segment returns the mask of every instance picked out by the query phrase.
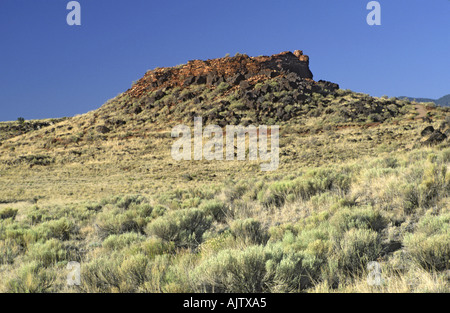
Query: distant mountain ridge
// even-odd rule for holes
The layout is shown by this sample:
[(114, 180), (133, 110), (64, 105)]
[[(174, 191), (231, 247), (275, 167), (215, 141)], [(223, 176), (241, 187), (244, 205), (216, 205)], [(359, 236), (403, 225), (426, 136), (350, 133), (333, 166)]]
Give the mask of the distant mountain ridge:
[(432, 102), (438, 105), (443, 106), (450, 106), (450, 94), (447, 95), (442, 97), (438, 99), (422, 98), (417, 98), (402, 96), (404, 97), (398, 97), (402, 99), (407, 99), (411, 101), (422, 102)]

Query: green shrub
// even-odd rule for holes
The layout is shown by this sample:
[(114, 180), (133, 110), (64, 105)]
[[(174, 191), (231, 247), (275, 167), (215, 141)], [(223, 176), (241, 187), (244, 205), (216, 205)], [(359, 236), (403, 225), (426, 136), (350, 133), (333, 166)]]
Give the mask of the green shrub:
[(415, 210), (415, 209), (419, 207), (420, 203), (420, 194), (418, 189), (416, 185), (414, 184), (408, 184), (405, 186), (403, 186), (403, 202), (402, 200), (404, 212), (406, 214), (412, 214)]
[(128, 210), (122, 213), (116, 210), (105, 211), (97, 215), (97, 225), (100, 237), (103, 238), (116, 234), (116, 235), (130, 232), (134, 232), (139, 234), (143, 233), (143, 230), (145, 226), (151, 218), (146, 218), (141, 216), (139, 211), (134, 209), (132, 210)]
[(312, 281), (308, 271), (309, 266), (303, 253), (286, 252), (278, 245), (264, 246), (252, 246), (242, 250), (224, 250), (204, 261), (194, 270), (193, 279), (197, 286), (197, 290), (204, 292), (250, 293), (273, 292), (297, 292), (312, 286)]
[(387, 226), (387, 219), (383, 216), (381, 212), (370, 208), (364, 209), (363, 207), (358, 209), (345, 209), (338, 212), (333, 216), (330, 222), (336, 228), (339, 233), (342, 233), (349, 230), (353, 228), (362, 229), (370, 229), (375, 231), (379, 231)]
[(229, 210), (225, 203), (222, 202), (217, 200), (210, 200), (203, 202), (199, 208), (199, 209), (203, 210), (206, 214), (213, 217), (216, 221), (220, 222), (224, 222)]
[(198, 209), (186, 209), (182, 210), (174, 211), (166, 215), (158, 218), (148, 225), (146, 232), (151, 235), (156, 236), (166, 241), (174, 242), (177, 247), (184, 247), (193, 248), (202, 242), (202, 235), (210, 226), (212, 222), (212, 218), (203, 211)]
[(122, 249), (131, 245), (145, 240), (145, 236), (135, 233), (125, 233), (123, 234), (115, 235), (111, 235), (104, 240), (102, 244), (103, 247), (108, 250), (122, 250)]
[(404, 239), (404, 243), (406, 250), (411, 256), (416, 261), (425, 268), (429, 270), (443, 270), (450, 269), (450, 214), (449, 213), (438, 216), (426, 215), (419, 220), (417, 227), (414, 233), (407, 234)]
[(266, 263), (270, 257), (261, 246), (254, 246), (248, 248), (243, 251), (229, 250), (220, 251), (217, 255), (203, 262), (196, 270), (195, 276), (199, 289), (204, 291), (211, 292), (251, 293), (267, 291), (267, 286)]
[(66, 259), (67, 253), (63, 244), (59, 240), (52, 238), (47, 241), (43, 243), (39, 242), (32, 245), (29, 250), (27, 254), (27, 258), (33, 260), (37, 262), (44, 267), (48, 267)]
[(81, 272), (81, 289), (86, 292), (93, 293), (119, 292), (121, 288), (122, 277), (121, 277), (119, 268), (122, 261), (122, 257), (116, 255), (112, 255), (108, 257), (94, 258), (91, 262), (83, 264), (83, 268)]
[(53, 272), (45, 269), (39, 263), (35, 262), (31, 262), (26, 264), (25, 264), (18, 270), (18, 274), (12, 279), (7, 282), (6, 287), (6, 292), (23, 293), (42, 293), (49, 292), (55, 282), (56, 276)]
[(381, 247), (379, 237), (375, 231), (368, 229), (358, 229), (352, 228), (343, 235), (342, 237), (334, 238), (333, 251), (332, 257), (336, 263), (340, 272), (346, 276), (354, 276), (364, 271), (368, 263), (376, 260), (380, 257)]
[(148, 238), (147, 240), (141, 243), (138, 247), (139, 251), (140, 251), (148, 257), (152, 259), (159, 255), (175, 253), (175, 246), (173, 242), (166, 242), (159, 238)]
[(311, 170), (296, 179), (289, 181), (280, 181), (272, 183), (267, 190), (262, 190), (258, 195), (258, 199), (262, 204), (267, 206), (269, 205), (282, 206), (288, 197), (291, 199), (299, 199), (308, 200), (313, 196), (317, 194), (332, 190), (339, 194), (345, 194), (349, 190), (351, 182), (350, 175), (338, 173), (334, 170), (330, 169), (317, 169), (315, 170)]
[(410, 234), (405, 237), (404, 244), (406, 249), (413, 259), (419, 263), (423, 267), (428, 270), (434, 270), (441, 271), (450, 269), (450, 232), (428, 236), (424, 233), (414, 234)]
[(226, 91), (230, 88), (230, 85), (228, 83), (224, 82), (221, 83), (216, 87), (215, 91), (217, 94), (222, 93)]
[(21, 247), (25, 249), (29, 246), (35, 242), (40, 238), (44, 238), (40, 235), (34, 230), (27, 228), (21, 228), (17, 225), (11, 225), (10, 227), (6, 227), (3, 231), (0, 232), (0, 239), (6, 241), (10, 240), (11, 245), (13, 244)]
[(131, 208), (129, 207), (133, 204), (137, 205), (147, 200), (143, 197), (138, 195), (125, 195), (127, 196), (120, 197), (120, 196), (115, 199), (115, 202), (118, 207), (125, 210)]
[(137, 254), (126, 258), (122, 263), (119, 269), (121, 276), (127, 281), (127, 285), (131, 287), (129, 291), (135, 291), (137, 287), (145, 283), (145, 281), (149, 279), (147, 270), (147, 266), (149, 262), (148, 258), (142, 254)]
[(443, 197), (450, 191), (450, 178), (447, 174), (447, 165), (440, 165), (432, 163), (425, 169), (424, 174), (422, 181), (418, 187), (420, 195), (420, 205), (426, 208), (433, 205)]
[(77, 233), (77, 228), (75, 224), (71, 221), (64, 217), (57, 220), (52, 220), (41, 224), (36, 227), (35, 228), (38, 233), (39, 237), (44, 238), (50, 239), (51, 238), (55, 238), (61, 240), (69, 240), (72, 235)]
[(0, 265), (3, 264), (13, 264), (15, 259), (20, 253), (21, 250), (20, 247), (14, 240), (10, 239), (5, 239), (7, 240), (0, 240)]
[(231, 232), (233, 236), (236, 240), (241, 241), (249, 245), (258, 244), (265, 244), (268, 239), (268, 233), (262, 229), (260, 222), (251, 218), (249, 219), (241, 220), (237, 220), (232, 223), (231, 228)]
[(0, 219), (6, 219), (10, 218), (14, 219), (16, 217), (18, 210), (19, 209), (9, 208), (5, 208), (0, 210)]

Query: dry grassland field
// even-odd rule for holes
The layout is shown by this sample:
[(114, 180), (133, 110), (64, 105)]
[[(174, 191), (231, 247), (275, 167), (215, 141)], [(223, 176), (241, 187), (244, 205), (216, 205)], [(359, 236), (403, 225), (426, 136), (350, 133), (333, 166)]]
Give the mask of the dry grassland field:
[[(0, 122), (0, 293), (345, 293), (349, 292), (398, 293), (450, 292), (450, 108), (404, 97), (377, 97), (343, 88), (336, 83), (314, 79), (310, 69), (310, 58), (299, 49), (266, 56), (240, 54), (205, 60), (192, 60), (174, 67), (159, 67), (148, 71), (128, 89), (92, 111), (70, 117)], [(251, 132), (246, 132), (241, 142), (228, 128), (231, 124), (257, 128), (259, 148), (264, 134), (277, 163), (273, 170), (263, 170), (266, 159), (252, 159)], [(175, 130), (181, 124), (190, 134), (183, 143), (192, 148), (181, 161), (174, 158), (174, 146), (182, 136)], [(207, 127), (214, 125), (216, 142), (224, 148), (209, 161), (205, 156), (210, 150), (212, 137), (205, 136)], [(195, 118), (202, 117), (202, 126), (199, 140), (194, 136)], [(197, 160), (194, 149), (200, 145), (204, 151)], [(269, 131), (262, 131), (259, 125), (266, 125)], [(233, 160), (226, 160), (227, 151)]]

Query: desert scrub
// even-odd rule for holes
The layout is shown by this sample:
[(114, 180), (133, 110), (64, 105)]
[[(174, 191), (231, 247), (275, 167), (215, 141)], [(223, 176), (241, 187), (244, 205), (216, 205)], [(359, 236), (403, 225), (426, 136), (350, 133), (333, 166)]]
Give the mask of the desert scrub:
[(10, 225), (3, 225), (3, 222), (0, 226), (0, 240), (7, 242), (10, 247), (15, 245), (21, 250), (26, 249), (32, 244), (36, 242), (40, 237), (36, 231), (25, 226), (18, 225), (17, 223)]
[(18, 210), (13, 208), (5, 208), (0, 210), (0, 219), (6, 219), (10, 218), (14, 220), (15, 216), (16, 217)]
[(125, 210), (129, 208), (131, 204), (139, 204), (144, 202), (148, 202), (148, 200), (144, 197), (140, 195), (118, 195), (108, 198), (102, 199), (98, 205), (98, 206), (103, 207), (109, 204), (115, 205), (115, 206)]
[(57, 220), (53, 220), (39, 224), (39, 225), (33, 228), (37, 233), (38, 238), (47, 238), (45, 239), (55, 238), (61, 240), (69, 240), (70, 238), (78, 233), (78, 228), (76, 224), (72, 221), (66, 218), (61, 218)]
[(410, 233), (405, 236), (404, 243), (408, 254), (420, 265), (427, 270), (436, 270), (440, 271), (450, 269), (450, 214), (447, 213), (439, 216), (427, 215), (421, 218), (414, 233)]
[(144, 254), (148, 258), (153, 259), (157, 257), (158, 255), (171, 254), (175, 253), (175, 244), (172, 242), (167, 242), (159, 238), (151, 238), (151, 237), (146, 240), (136, 245), (134, 245), (129, 249), (133, 250), (137, 250)]
[(261, 244), (265, 244), (269, 238), (267, 231), (263, 229), (260, 222), (250, 218), (249, 219), (233, 221), (230, 228), (232, 234), (236, 241), (240, 241), (247, 245)]
[(164, 214), (165, 210), (159, 206), (154, 207), (149, 204), (147, 199), (141, 196), (135, 195), (129, 196), (121, 196), (110, 199), (103, 200), (101, 203), (103, 207), (102, 211), (95, 216), (96, 224), (100, 237), (104, 239), (110, 235), (116, 235), (130, 232), (134, 232), (143, 235), (145, 226), (152, 220)]
[(265, 252), (263, 246), (253, 246), (242, 251), (234, 250), (222, 250), (216, 255), (205, 261), (196, 268), (194, 276), (197, 283), (197, 287), (199, 291), (214, 292), (242, 292), (251, 293), (267, 291), (267, 282), (268, 276), (266, 270), (266, 263), (271, 258), (270, 254)]
[(229, 89), (230, 87), (229, 83), (223, 82), (219, 84), (214, 91), (214, 94), (218, 95), (223, 93)]
[(123, 292), (127, 293), (132, 292), (163, 292), (166, 284), (166, 273), (170, 265), (170, 261), (168, 257), (164, 256), (158, 256), (154, 259), (150, 260), (144, 255), (139, 253), (123, 255), (123, 254), (114, 253), (109, 257), (102, 256), (84, 264), (81, 274), (81, 285), (79, 289), (84, 292), (109, 292)]
[(448, 194), (450, 190), (450, 176), (447, 175), (447, 165), (432, 163), (425, 168), (423, 179), (419, 186), (420, 198), (420, 205), (426, 208), (430, 207), (442, 198), (443, 196)]
[(121, 288), (121, 283), (122, 279), (119, 274), (119, 268), (123, 258), (117, 254), (113, 254), (108, 257), (102, 256), (98, 258), (95, 258), (90, 262), (83, 264), (83, 270), (81, 273), (81, 284), (80, 289), (85, 292), (119, 292)]
[(353, 228), (362, 229), (370, 229), (375, 231), (379, 231), (386, 227), (388, 223), (388, 219), (383, 216), (385, 215), (381, 212), (370, 207), (368, 208), (347, 209), (339, 210), (332, 218), (330, 223), (339, 233), (347, 231)]
[(194, 248), (200, 244), (201, 245), (203, 233), (211, 227), (212, 217), (208, 216), (205, 212), (199, 209), (183, 209), (181, 210), (173, 211), (164, 216), (158, 218), (147, 226), (146, 231), (147, 234), (156, 236), (166, 241), (174, 243), (177, 247), (184, 248)]
[(149, 263), (149, 259), (145, 255), (141, 254), (137, 254), (130, 256), (125, 258), (125, 259), (120, 266), (119, 270), (119, 274), (125, 279), (125, 285), (131, 290), (127, 290), (123, 287), (121, 288), (126, 290), (123, 291), (129, 291), (131, 292), (136, 290), (136, 286), (140, 286), (150, 279), (148, 274), (147, 267)]
[(332, 272), (342, 279), (345, 277), (354, 277), (364, 272), (367, 264), (370, 262), (375, 261), (381, 256), (381, 245), (379, 235), (375, 231), (368, 229), (357, 229), (353, 228), (341, 235), (335, 236), (333, 239), (333, 245), (330, 264), (330, 268), (332, 268)]
[(224, 203), (218, 200), (208, 200), (204, 202), (199, 206), (199, 209), (204, 211), (207, 215), (212, 216), (215, 221), (220, 222), (224, 222), (226, 217), (230, 214), (229, 209), (229, 207)]
[(107, 210), (98, 214), (96, 220), (96, 227), (98, 231), (99, 236), (104, 239), (111, 235), (116, 235), (130, 232), (134, 232), (139, 234), (143, 233), (143, 229), (147, 224), (151, 217), (146, 217), (142, 216), (135, 210), (128, 210), (124, 212), (117, 208), (113, 208), (115, 209)]
[(349, 174), (342, 174), (331, 169), (322, 168), (318, 169), (310, 170), (294, 180), (273, 182), (267, 189), (261, 190), (258, 195), (258, 199), (262, 205), (267, 206), (271, 205), (278, 206), (282, 206), (288, 198), (292, 201), (299, 199), (308, 200), (313, 196), (317, 194), (332, 190), (337, 193), (343, 195), (350, 189), (351, 181)]
[(115, 235), (111, 235), (106, 238), (102, 243), (102, 245), (105, 249), (110, 251), (117, 250), (121, 250), (133, 244), (141, 242), (145, 240), (145, 236), (135, 233), (123, 233), (125, 234)]
[(311, 281), (308, 272), (308, 263), (302, 253), (290, 252), (286, 252), (278, 245), (273, 245), (263, 246), (260, 245), (256, 246), (251, 246), (243, 250), (222, 250), (216, 255), (209, 258), (204, 261), (194, 270), (193, 279), (197, 283), (196, 290), (204, 292), (256, 293), (265, 292), (297, 292), (305, 289), (311, 286)]
[(219, 234), (212, 232), (208, 232), (204, 234), (204, 240), (199, 247), (199, 251), (203, 257), (210, 255), (216, 254), (220, 251), (232, 247), (236, 242), (234, 237), (229, 230), (227, 230)]
[(67, 254), (66, 250), (63, 244), (58, 240), (53, 238), (45, 242), (38, 242), (32, 245), (26, 255), (26, 259), (35, 261), (38, 264), (46, 268), (50, 266), (54, 265), (59, 262), (66, 260)]
[(38, 262), (32, 261), (21, 266), (17, 271), (14, 277), (6, 282), (6, 292), (23, 293), (44, 293), (50, 291), (56, 279), (56, 274), (52, 270), (48, 270), (42, 267)]
[(230, 182), (224, 190), (224, 194), (228, 202), (232, 203), (233, 202), (238, 199), (241, 199), (244, 194), (245, 194), (249, 187), (247, 181), (239, 181), (237, 182)]
[(13, 264), (16, 257), (20, 254), (21, 250), (20, 246), (16, 244), (15, 240), (9, 239), (5, 239), (7, 240), (0, 240), (0, 265), (5, 264)]

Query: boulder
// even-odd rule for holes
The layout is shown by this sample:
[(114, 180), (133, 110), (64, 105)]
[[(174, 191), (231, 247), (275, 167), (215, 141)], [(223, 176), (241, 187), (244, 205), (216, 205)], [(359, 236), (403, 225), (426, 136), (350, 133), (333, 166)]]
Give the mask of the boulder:
[(111, 130), (107, 127), (104, 125), (100, 125), (102, 126), (97, 126), (96, 131), (97, 129), (97, 132), (104, 134), (109, 133)]
[(437, 144), (442, 142), (447, 139), (447, 136), (439, 131), (437, 130), (435, 130), (428, 138), (422, 141), (423, 144), (428, 146)]
[(245, 77), (245, 76), (240, 73), (238, 73), (228, 79), (228, 83), (232, 85), (237, 85), (246, 78)]
[(200, 85), (202, 84), (206, 84), (206, 80), (207, 81), (205, 76), (201, 75), (200, 76), (196, 76), (195, 81), (195, 83)]
[(209, 86), (214, 85), (218, 79), (218, 76), (216, 72), (209, 72), (206, 78), (206, 84)]
[(149, 98), (150, 101), (153, 102), (157, 101), (163, 98), (166, 94), (166, 93), (161, 90), (158, 90), (154, 92)]
[(422, 130), (421, 135), (422, 137), (427, 136), (433, 134), (433, 133), (435, 130), (433, 126), (430, 126), (426, 127), (426, 128)]
[(189, 76), (184, 80), (183, 85), (186, 86), (193, 84), (195, 81), (195, 76), (191, 75), (192, 76)]
[(248, 81), (244, 80), (245, 81), (241, 81), (239, 85), (242, 90), (247, 90), (251, 88), (251, 86)]
[(439, 131), (447, 135), (448, 137), (450, 134), (450, 122), (449, 122), (446, 121), (442, 122), (439, 128)]

